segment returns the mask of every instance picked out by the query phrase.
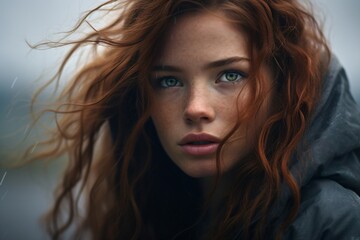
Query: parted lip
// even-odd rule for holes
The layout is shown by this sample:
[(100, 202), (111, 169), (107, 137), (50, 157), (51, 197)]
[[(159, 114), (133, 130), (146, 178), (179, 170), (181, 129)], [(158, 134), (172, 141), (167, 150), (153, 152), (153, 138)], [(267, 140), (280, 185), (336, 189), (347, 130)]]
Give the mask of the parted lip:
[(183, 145), (191, 144), (195, 142), (204, 142), (219, 143), (221, 140), (218, 138), (212, 135), (205, 133), (189, 133), (191, 134), (187, 134), (184, 138), (182, 138), (178, 144), (178, 145), (182, 146)]

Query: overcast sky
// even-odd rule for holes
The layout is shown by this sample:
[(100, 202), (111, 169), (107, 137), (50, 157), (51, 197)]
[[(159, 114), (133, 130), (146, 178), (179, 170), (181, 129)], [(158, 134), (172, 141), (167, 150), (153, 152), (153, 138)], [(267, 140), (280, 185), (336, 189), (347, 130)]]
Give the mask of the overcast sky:
[[(64, 53), (63, 49), (59, 49), (46, 51), (30, 51), (25, 42), (26, 39), (33, 43), (48, 39), (56, 39), (55, 33), (67, 30), (74, 24), (84, 11), (96, 5), (102, 1), (96, 0), (0, 0), (0, 27), (1, 31), (0, 38), (0, 86), (5, 87), (11, 87), (16, 79), (15, 84), (23, 84), (28, 83), (41, 74), (45, 74), (49, 72), (49, 68), (55, 68), (58, 58)], [(333, 50), (345, 67), (350, 79), (353, 92), (360, 93), (360, 71), (358, 65), (360, 62), (360, 48), (358, 45), (360, 42), (360, 0), (315, 0), (314, 3), (320, 7), (317, 12), (324, 13), (326, 22), (326, 31)]]

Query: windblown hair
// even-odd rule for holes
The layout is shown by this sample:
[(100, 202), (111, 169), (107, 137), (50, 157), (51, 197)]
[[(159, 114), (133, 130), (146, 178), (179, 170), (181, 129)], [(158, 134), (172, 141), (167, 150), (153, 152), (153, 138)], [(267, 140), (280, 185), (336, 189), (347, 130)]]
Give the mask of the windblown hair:
[[(52, 239), (58, 239), (74, 224), (76, 231), (74, 238), (89, 236), (94, 239), (167, 239), (188, 236), (207, 239), (230, 239), (241, 236), (245, 239), (262, 239), (271, 237), (279, 239), (286, 228), (295, 219), (300, 203), (300, 193), (299, 186), (289, 169), (294, 155), (308, 125), (317, 102), (330, 53), (321, 29), (309, 10), (294, 0), (142, 0), (109, 1), (88, 13), (70, 33), (76, 32), (94, 13), (106, 9), (115, 16), (109, 24), (98, 29), (93, 27), (91, 32), (78, 40), (56, 42), (55, 46), (72, 45), (52, 81), (59, 80), (65, 66), (77, 50), (90, 45), (96, 50), (88, 63), (77, 72), (58, 97), (57, 106), (44, 112), (54, 112), (57, 129), (49, 139), (39, 144), (46, 150), (30, 157), (35, 159), (48, 158), (67, 154), (69, 162), (56, 193), (56, 202), (45, 220)], [(246, 161), (238, 168), (236, 178), (224, 205), (209, 229), (201, 224), (199, 219), (206, 219), (206, 205), (197, 196), (196, 180), (187, 177), (171, 164), (169, 158), (163, 151), (150, 117), (152, 99), (150, 93), (149, 75), (161, 38), (173, 21), (185, 13), (193, 11), (216, 11), (224, 11), (227, 20), (246, 32), (250, 46), (251, 69), (249, 74), (252, 96), (247, 107), (239, 110), (239, 121), (221, 144), (217, 154), (218, 178), (220, 174), (221, 149), (242, 122), (254, 118), (266, 95), (259, 69), (264, 63), (271, 67), (275, 81), (277, 106), (275, 112), (266, 120), (257, 139), (257, 145), (250, 161)], [(292, 199), (287, 213), (279, 213), (281, 220), (275, 225), (269, 222), (270, 209), (282, 193), (283, 185), (291, 191)], [(80, 207), (80, 198), (84, 201), (86, 207)]]

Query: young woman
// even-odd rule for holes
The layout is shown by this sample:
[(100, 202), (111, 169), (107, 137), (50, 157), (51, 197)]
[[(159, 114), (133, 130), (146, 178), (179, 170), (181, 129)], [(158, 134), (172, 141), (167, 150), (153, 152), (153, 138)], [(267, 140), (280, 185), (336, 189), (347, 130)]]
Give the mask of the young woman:
[(57, 128), (49, 140), (42, 143), (46, 150), (32, 158), (48, 158), (68, 153), (68, 165), (58, 189), (54, 206), (47, 217), (48, 230), (53, 239), (60, 239), (69, 228), (75, 229), (74, 239), (266, 239), (360, 239), (360, 140), (360, 114), (350, 93), (346, 76), (335, 57), (331, 55), (321, 30), (311, 13), (294, 0), (242, 0), (236, 1), (208, 0), (129, 0), (124, 2), (110, 1), (91, 12), (100, 11), (108, 6), (115, 19), (107, 25), (90, 33), (81, 39), (64, 44), (74, 44), (72, 51), (66, 56), (58, 76), (74, 52), (83, 46), (92, 45), (95, 50), (88, 63), (77, 72), (58, 98), (59, 107), (55, 108)]

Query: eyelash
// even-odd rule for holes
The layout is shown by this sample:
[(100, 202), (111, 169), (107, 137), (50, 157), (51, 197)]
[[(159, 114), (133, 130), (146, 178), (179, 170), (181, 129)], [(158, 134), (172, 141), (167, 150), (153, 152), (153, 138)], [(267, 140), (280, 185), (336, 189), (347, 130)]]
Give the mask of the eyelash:
[[(243, 72), (236, 70), (227, 70), (220, 73), (217, 78), (216, 83), (223, 82), (234, 83), (238, 82), (247, 77), (247, 74)], [(165, 76), (163, 77), (162, 77), (155, 79), (156, 86), (157, 86), (160, 88), (169, 88), (183, 86), (183, 85), (176, 77), (172, 76)], [(224, 74), (234, 74), (238, 75), (237, 79), (233, 81), (222, 81), (220, 80), (222, 76), (226, 75)], [(165, 80), (170, 80), (168, 79), (172, 79), (176, 81), (172, 86), (166, 85)]]

